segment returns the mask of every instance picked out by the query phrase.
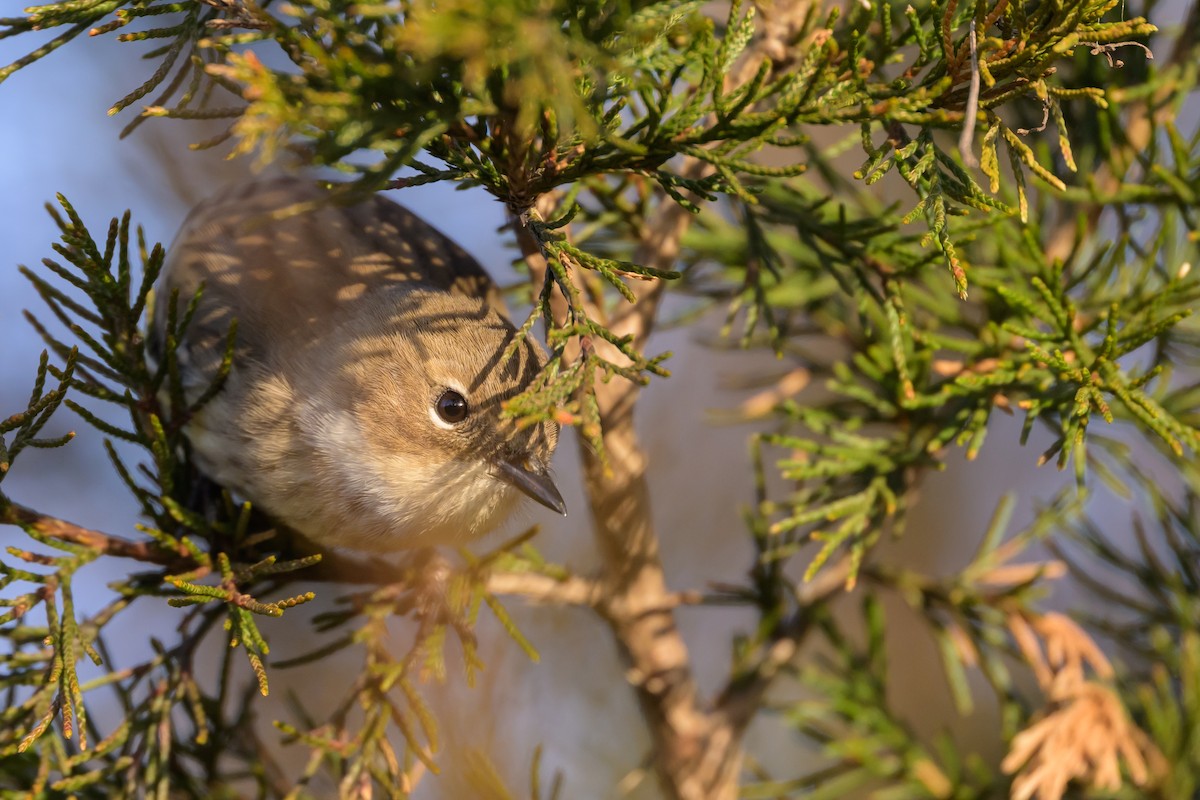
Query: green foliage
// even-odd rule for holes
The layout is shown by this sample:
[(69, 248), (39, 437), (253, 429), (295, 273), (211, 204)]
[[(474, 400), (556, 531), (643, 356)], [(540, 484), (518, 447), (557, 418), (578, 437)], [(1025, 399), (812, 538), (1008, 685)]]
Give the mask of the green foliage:
[(0, 483), (4, 479), (16, 458), (26, 447), (41, 448), (51, 448), (63, 446), (73, 437), (73, 433), (45, 440), (37, 436), (64, 400), (78, 360), (78, 350), (72, 349), (66, 353), (64, 368), (55, 371), (61, 376), (57, 387), (47, 392), (45, 388), (50, 369), (48, 353), (43, 352), (40, 360), (35, 383), (26, 410), (10, 416), (0, 423)]
[[(894, 24), (889, 3), (855, 5), (845, 19), (810, 6), (795, 38), (804, 51), (786, 70), (773, 67), (774, 53), (740, 59), (758, 29), (756, 7), (735, 1), (721, 29), (702, 13), (699, 0), (605, 3), (558, 0), (554, 2), (298, 2), (275, 9), (240, 4), (67, 3), (39, 7), (26, 17), (0, 20), (0, 35), (63, 26), (62, 42), (92, 24), (99, 35), (148, 19), (145, 29), (120, 35), (124, 41), (171, 40), (146, 56), (161, 63), (151, 79), (112, 106), (115, 114), (162, 86), (162, 95), (137, 117), (232, 117), (237, 151), (271, 158), (284, 147), (302, 147), (306, 160), (359, 173), (356, 190), (380, 188), (403, 166), (417, 171), (394, 186), (445, 180), (484, 187), (529, 226), (549, 265), (537, 300), (546, 318), (553, 285), (571, 300), (569, 319), (552, 326), (555, 363), (536, 393), (524, 395), (515, 412), (530, 420), (552, 418), (562, 397), (586, 397), (594, 376), (665, 374), (658, 364), (606, 334), (607, 327), (579, 306), (578, 266), (594, 270), (632, 302), (620, 275), (666, 275), (584, 252), (530, 216), (538, 198), (566, 185), (590, 211), (610, 205), (632, 176), (648, 182), (689, 208), (722, 194), (753, 205), (757, 188), (748, 178), (782, 180), (807, 169), (794, 155), (781, 167), (767, 167), (754, 157), (765, 148), (792, 152), (809, 141), (797, 126), (858, 125), (868, 160), (857, 174), (871, 184), (895, 168), (919, 197), (909, 215), (922, 216), (960, 295), (967, 292), (967, 268), (948, 221), (968, 210), (1012, 213), (994, 194), (1000, 186), (997, 143), (1007, 146), (1019, 192), (1021, 219), (1027, 218), (1024, 170), (1062, 190), (1066, 186), (998, 115), (1002, 107), (1031, 92), (1061, 122), (1062, 102), (1081, 99), (1107, 107), (1103, 87), (1061, 86), (1054, 73), (1082, 42), (1100, 50), (1156, 30), (1141, 18), (1111, 20), (1117, 0), (1075, 0), (1028, 9), (1005, 0), (960, 8), (956, 0), (906, 11), (905, 25)], [(992, 193), (987, 192), (933, 138), (934, 131), (977, 121), (984, 127), (983, 162)], [(578, 399), (559, 420), (580, 424), (599, 451), (598, 414)], [(585, 342), (596, 335), (612, 341), (630, 363), (623, 367), (589, 352)], [(240, 93), (247, 104), (228, 108), (204, 106), (215, 87)], [(273, 44), (290, 63), (274, 68), (257, 45)], [(702, 175), (687, 174), (680, 155), (707, 165)], [(968, 108), (968, 84), (982, 80), (977, 102)], [(0, 78), (45, 53), (40, 50), (0, 72)], [(1060, 125), (1060, 148), (1072, 165), (1068, 134)], [(871, 142), (878, 128), (888, 136), (880, 147)], [(966, 28), (983, 35), (974, 46)], [(560, 363), (581, 350), (575, 364)]]
[[(205, 502), (203, 480), (188, 463), (181, 424), (221, 387), (231, 360), (234, 330), (229, 337), (224, 368), (198, 402), (185, 403), (174, 347), (197, 307), (171, 296), (163, 358), (156, 365), (141, 334), (153, 302), (151, 290), (164, 260), (162, 246), (146, 247), (140, 228), (136, 236), (139, 268), (135, 268), (129, 214), (113, 220), (103, 243), (95, 241), (66, 199), (59, 197), (65, 218), (49, 208), (62, 230), (62, 243), (53, 247), (66, 264), (44, 259), (46, 274), (22, 268), (54, 316), (85, 349), (67, 346), (33, 314), (27, 316), (64, 365), (57, 369), (44, 352), (27, 409), (0, 422), (1, 481), (25, 447), (60, 447), (73, 437), (38, 438), (51, 415), (63, 404), (111, 439), (104, 442), (113, 466), (142, 507), (144, 543), (115, 538), (41, 515), (0, 494), (0, 522), (19, 526), (35, 544), (34, 550), (10, 546), (0, 568), (0, 588), (25, 585), (33, 587), (0, 599), (7, 651), (0, 661), (9, 701), (0, 730), (0, 791), (113, 797), (132, 790), (124, 772), (137, 763), (144, 788), (209, 796), (204, 786), (245, 769), (228, 761), (230, 743), (253, 766), (258, 747), (246, 726), (254, 711), (244, 698), (232, 703), (239, 679), (227, 657), (216, 689), (197, 683), (193, 658), (215, 628), (223, 626), (227, 654), (243, 649), (258, 693), (268, 694), (268, 635), (263, 622), (315, 598), (313, 590), (272, 600), (259, 599), (258, 590), (272, 593), (324, 561), (321, 555), (288, 556), (246, 503), (236, 507), (226, 493)], [(294, 663), (309, 663), (354, 643), (365, 647), (364, 675), (329, 723), (279, 724), (289, 737), (313, 749), (312, 766), (296, 786), (301, 787), (323, 768), (350, 786), (370, 775), (390, 786), (402, 786), (415, 759), (433, 768), (429, 749), (436, 749), (435, 725), (413, 682), (418, 673), (444, 678), (442, 646), (448, 627), (457, 632), (469, 669), (479, 669), (471, 629), (485, 603), (533, 658), (537, 655), (484, 585), (487, 571), (501, 551), (451, 572), (450, 587), (423, 587), (418, 564), (375, 579), (399, 582), (373, 593), (345, 599), (351, 610), (317, 619), (319, 630), (351, 629), (347, 634)], [(116, 661), (101, 632), (113, 619), (165, 598), (168, 606), (185, 609), (177, 644), (155, 644), (155, 657), (129, 666)], [(79, 571), (105, 553), (139, 559), (154, 568), (110, 583), (115, 599), (90, 617), (76, 614), (72, 585)], [(387, 618), (411, 614), (423, 620), (410, 652), (397, 661), (385, 647)], [(85, 700), (107, 690), (127, 711), (125, 722), (104, 733), (88, 716)], [(124, 425), (70, 398), (69, 394), (108, 404), (129, 416)], [(135, 444), (148, 460), (132, 468), (111, 440)], [(81, 680), (77, 666), (81, 654), (106, 671), (92, 680)], [(357, 707), (371, 710), (359, 731), (347, 734), (348, 714)], [(393, 729), (403, 734), (399, 757), (389, 742)], [(39, 607), (46, 617), (43, 627), (29, 621)], [(259, 771), (253, 778), (265, 787), (271, 777)]]
[(1081, 518), (1070, 528), (1068, 544), (1055, 545), (1056, 555), (1072, 564), (1074, 576), (1113, 612), (1106, 615), (1087, 614), (1089, 623), (1123, 650), (1137, 667), (1127, 678), (1130, 705), (1146, 723), (1146, 730), (1163, 754), (1168, 769), (1160, 792), (1163, 797), (1192, 797), (1200, 786), (1200, 765), (1196, 757), (1196, 726), (1192, 714), (1200, 697), (1200, 617), (1197, 613), (1197, 557), (1200, 553), (1200, 497), (1193, 487), (1179, 500), (1157, 493), (1149, 476), (1129, 475), (1128, 482), (1144, 501), (1130, 511), (1133, 553), (1104, 537), (1099, 519)]
[(997, 780), (979, 756), (960, 754), (949, 736), (942, 736), (931, 746), (924, 745), (912, 729), (891, 711), (887, 693), (888, 671), (884, 644), (885, 618), (878, 601), (868, 594), (863, 610), (869, 628), (865, 649), (852, 644), (825, 613), (820, 625), (833, 650), (832, 658), (816, 660), (800, 669), (796, 681), (815, 692), (819, 700), (778, 710), (787, 726), (819, 744), (835, 766), (798, 778), (779, 781), (764, 781), (747, 786), (742, 796), (753, 798), (801, 797), (831, 798), (844, 797), (869, 786), (881, 784), (889, 787), (883, 797), (988, 797)]
[[(792, 325), (816, 325), (850, 348), (850, 359), (840, 349), (810, 357), (807, 350), (793, 352), (814, 379), (823, 379), (832, 396), (822, 403), (784, 401), (776, 415), (805, 434), (765, 433), (762, 444), (791, 453), (779, 463), (781, 476), (798, 487), (785, 503), (768, 504), (763, 513), (786, 512), (771, 525), (784, 555), (808, 537), (825, 543), (812, 568), (847, 545), (859, 560), (891, 520), (902, 525), (903, 505), (898, 500), (921, 468), (936, 467), (952, 444), (963, 446), (972, 460), (983, 446), (993, 411), (1024, 411), (1023, 440), (1040, 421), (1055, 431), (1056, 440), (1041, 458), (1065, 469), (1072, 457), (1081, 490), (1089, 463), (1103, 477), (1110, 473), (1104, 458), (1088, 459), (1090, 441), (1107, 453), (1123, 453), (1122, 446), (1103, 433), (1087, 433), (1092, 419), (1133, 424), (1153, 433), (1173, 456), (1196, 451), (1200, 438), (1189, 412), (1194, 386), (1173, 384), (1163, 358), (1195, 336), (1189, 320), (1200, 296), (1200, 283), (1179, 270), (1176, 223), (1166, 222), (1143, 247), (1128, 240), (1048, 264), (1046, 232), (1010, 217), (989, 222), (988, 241), (972, 243), (981, 258), (974, 274), (979, 300), (952, 304), (919, 281), (930, 257), (916, 236), (866, 197), (859, 208), (832, 206), (814, 190), (798, 187), (765, 187), (756, 209), (744, 211), (760, 221), (734, 250), (718, 251), (739, 228), (712, 215), (689, 239), (696, 260), (719, 258), (727, 264), (753, 263), (747, 254), (762, 250), (774, 270), (756, 270), (753, 277), (772, 317), (771, 342)], [(965, 221), (955, 226), (956, 238), (971, 242), (983, 229)], [(745, 304), (744, 290), (722, 289), (738, 308)], [(1141, 258), (1138, 270), (1129, 269), (1129, 258)]]
[[(506, 409), (517, 420), (574, 424), (604, 461), (602, 386), (668, 376), (664, 360), (621, 323), (655, 312), (664, 285), (693, 300), (684, 321), (719, 306), (728, 344), (774, 351), (786, 376), (753, 407), (756, 496), (745, 516), (756, 555), (744, 583), (724, 584), (708, 599), (753, 607), (759, 624), (736, 642), (730, 684), (718, 703), (780, 675), (808, 699), (766, 703), (791, 734), (819, 748), (829, 767), (777, 780), (755, 764), (742, 796), (991, 798), (1045, 788), (1045, 795), (1187, 798), (1200, 787), (1197, 527), (1200, 384), (1196, 382), (1200, 131), (1181, 128), (1181, 109), (1196, 98), (1198, 14), (1193, 6), (1184, 31), (1155, 38), (1158, 3), (1085, 0), (808, 4), (734, 2), (717, 18), (704, 2), (301, 0), (297, 2), (68, 0), (0, 20), (0, 37), (51, 30), (54, 37), (0, 72), (0, 81), (86, 31), (150, 44), (155, 73), (111, 108), (117, 114), (154, 95), (126, 130), (151, 117), (229, 120), (234, 152), (331, 167), (355, 176), (346, 194), (444, 181), (481, 189), (507, 206), (530, 273), (525, 336), (542, 320), (553, 356), (537, 382)], [(32, 549), (10, 548), (0, 583), (23, 588), (4, 601), (1, 679), (11, 698), (0, 718), (0, 788), (101, 797), (121, 791), (126, 770), (143, 770), (146, 790), (198, 797), (244, 768), (262, 796), (303, 797), (331, 779), (345, 797), (375, 789), (403, 797), (419, 767), (436, 771), (437, 730), (419, 691), (420, 677), (444, 675), (443, 644), (454, 634), (469, 672), (480, 668), (471, 631), (484, 605), (532, 658), (537, 656), (485, 583), (498, 570), (566, 584), (575, 577), (517, 539), (480, 558), (467, 553), (439, 587), (422, 585), (430, 565), (413, 563), (315, 621), (331, 639), (294, 664), (353, 649), (364, 666), (327, 721), (299, 706), (277, 729), (312, 753), (306, 772), (283, 788), (255, 762), (251, 693), (267, 691), (271, 620), (313, 597), (283, 592), (288, 581), (347, 574), (266, 536), (265, 522), (204, 485), (189, 463), (182, 424), (222, 387), (220, 376), (198, 404), (185, 403), (173, 351), (195, 308), (194, 298), (172, 297), (163, 359), (153, 364), (141, 332), (163, 251), (131, 240), (128, 214), (97, 243), (64, 200), (62, 260), (26, 272), (68, 337), (33, 319), (60, 367), (44, 356), (27, 409), (0, 423), (0, 481), (24, 447), (59, 446), (39, 433), (62, 403), (110, 438), (138, 445), (147, 463), (131, 467), (111, 444), (108, 451), (145, 516), (142, 541), (123, 541), (43, 516), (0, 495), (0, 521), (22, 527)], [(1019, 439), (1049, 435), (1041, 462), (1074, 469), (1075, 484), (1007, 540), (1013, 503), (1003, 502), (973, 559), (954, 575), (934, 576), (884, 563), (876, 545), (902, 530), (922, 477), (960, 452), (970, 461), (997, 432), (996, 413), (1024, 416)], [(886, 632), (900, 611), (916, 616), (933, 636), (957, 710), (974, 714), (980, 675), (1002, 711), (996, 742), (1011, 754), (996, 766), (945, 736), (928, 742), (897, 712), (889, 689)], [(163, 599), (181, 610), (181, 637), (145, 662), (116, 672), (101, 629), (120, 612)], [(1045, 585), (1067, 567), (1127, 618), (1087, 620), (1126, 656), (1114, 669), (1076, 623), (1041, 609)], [(115, 583), (116, 600), (91, 617), (75, 612), (71, 582), (101, 552), (138, 558), (151, 568)], [(1093, 754), (1056, 754), (1032, 733), (1068, 724), (1083, 707), (1112, 723)], [(1116, 546), (1088, 504), (1103, 490), (1135, 502), (1135, 555)], [(194, 656), (207, 636), (228, 646), (216, 696), (196, 681)], [(100, 731), (84, 704), (98, 690), (114, 691), (127, 714), (112, 730)], [(402, 656), (384, 644), (388, 619), (413, 616), (418, 631)], [(813, 588), (831, 578), (864, 595), (850, 613)], [(511, 796), (483, 756), (470, 767), (475, 785)], [(823, 643), (822, 658), (771, 660), (810, 637)], [(254, 674), (245, 697), (235, 697), (234, 644)], [(92, 681), (78, 677), (82, 653), (108, 670)], [(1014, 563), (1044, 542), (1059, 558)], [(82, 401), (88, 397), (128, 417), (121, 424)], [(1096, 571), (1112, 570), (1133, 588), (1119, 589)]]

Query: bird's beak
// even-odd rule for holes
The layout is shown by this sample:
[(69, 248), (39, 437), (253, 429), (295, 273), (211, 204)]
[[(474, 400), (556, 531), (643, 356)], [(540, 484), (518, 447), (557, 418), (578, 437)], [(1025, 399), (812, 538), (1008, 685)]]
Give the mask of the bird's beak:
[(510, 484), (541, 504), (565, 516), (567, 512), (564, 500), (553, 482), (547, 474), (535, 471), (524, 465), (500, 459), (493, 462), (492, 475)]

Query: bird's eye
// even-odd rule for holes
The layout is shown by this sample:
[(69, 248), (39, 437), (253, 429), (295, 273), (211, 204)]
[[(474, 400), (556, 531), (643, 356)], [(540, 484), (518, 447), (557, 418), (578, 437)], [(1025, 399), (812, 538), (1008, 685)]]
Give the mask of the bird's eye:
[(469, 410), (466, 399), (459, 393), (453, 390), (446, 390), (440, 396), (436, 402), (435, 408), (438, 415), (444, 422), (452, 424), (460, 423), (467, 417)]

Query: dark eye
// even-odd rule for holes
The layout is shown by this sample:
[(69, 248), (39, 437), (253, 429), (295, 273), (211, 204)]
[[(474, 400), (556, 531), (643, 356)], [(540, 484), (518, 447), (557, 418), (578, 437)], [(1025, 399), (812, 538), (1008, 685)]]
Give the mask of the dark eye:
[(435, 406), (438, 416), (447, 423), (454, 424), (460, 423), (467, 417), (469, 409), (466, 399), (459, 393), (453, 390), (445, 390), (438, 399)]

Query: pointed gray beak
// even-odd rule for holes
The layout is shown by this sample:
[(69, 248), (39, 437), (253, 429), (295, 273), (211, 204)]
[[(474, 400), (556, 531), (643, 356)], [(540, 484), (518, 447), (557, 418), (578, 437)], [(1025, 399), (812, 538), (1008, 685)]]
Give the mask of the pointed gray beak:
[(565, 516), (567, 512), (564, 500), (553, 482), (547, 474), (534, 471), (525, 466), (501, 459), (493, 462), (491, 474), (515, 487), (544, 506)]

